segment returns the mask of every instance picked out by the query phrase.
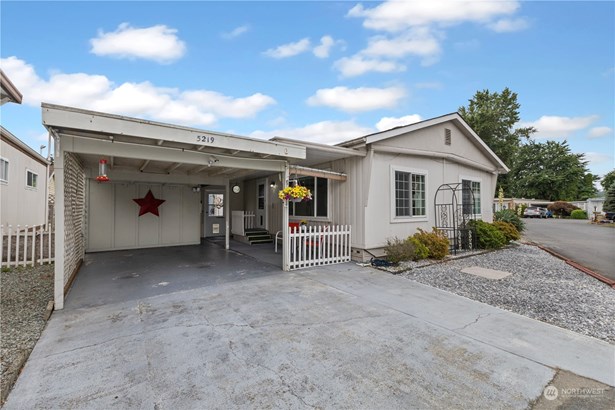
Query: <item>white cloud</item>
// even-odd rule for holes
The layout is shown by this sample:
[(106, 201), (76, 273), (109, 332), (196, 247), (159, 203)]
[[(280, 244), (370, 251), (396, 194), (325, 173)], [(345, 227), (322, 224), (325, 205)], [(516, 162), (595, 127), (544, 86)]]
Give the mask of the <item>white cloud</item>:
[(233, 29), (232, 31), (228, 32), (222, 33), (222, 37), (226, 39), (232, 39), (238, 37), (243, 34), (250, 30), (248, 25), (243, 25)]
[(394, 61), (389, 61), (371, 58), (366, 58), (360, 55), (356, 55), (349, 58), (345, 57), (335, 62), (333, 67), (341, 72), (342, 76), (349, 77), (359, 76), (368, 72), (378, 72), (385, 73), (405, 71), (406, 67), (404, 65)]
[(308, 98), (307, 103), (313, 106), (326, 106), (342, 110), (348, 112), (357, 112), (375, 110), (385, 108), (393, 108), (406, 94), (405, 90), (400, 87), (378, 88), (371, 88), (363, 87), (352, 89), (341, 87), (337, 87), (317, 90), (316, 94)]
[(110, 56), (118, 58), (125, 58), (132, 59), (139, 58), (156, 61), (160, 63), (170, 63), (180, 58), (185, 54), (186, 48), (185, 43), (176, 36), (177, 30), (168, 27), (164, 25), (158, 25), (146, 28), (136, 28), (132, 27), (127, 23), (121, 23), (115, 31), (107, 33), (99, 30), (98, 37), (90, 40), (91, 48), (91, 53), (101, 56)]
[(524, 18), (520, 17), (512, 19), (506, 18), (498, 20), (487, 25), (492, 30), (499, 33), (510, 32), (514, 32), (523, 30), (529, 27), (529, 22)]
[(589, 131), (588, 138), (592, 139), (594, 138), (598, 138), (611, 134), (613, 131), (613, 129), (609, 127), (603, 126), (599, 126), (601, 127), (595, 127), (590, 129)]
[(280, 59), (294, 56), (300, 54), (309, 50), (311, 44), (309, 38), (304, 38), (296, 42), (282, 45), (277, 47), (266, 50), (263, 54), (273, 58)]
[(376, 128), (380, 131), (388, 130), (396, 127), (408, 125), (419, 122), (422, 120), (421, 116), (417, 114), (413, 114), (400, 117), (385, 117), (381, 118), (376, 125)]
[(395, 32), (401, 31), (411, 27), (436, 25), (445, 26), (466, 22), (487, 23), (498, 17), (515, 14), (519, 7), (519, 1), (485, 1), (463, 0), (432, 0), (430, 1), (388, 1), (372, 8), (366, 8), (359, 4), (352, 8), (348, 13), (348, 17), (364, 18), (363, 27), (376, 30)]
[(595, 164), (597, 163), (612, 162), (613, 160), (613, 156), (606, 154), (598, 152), (585, 152), (587, 153), (583, 153), (585, 157), (585, 159), (591, 163)]
[(128, 82), (117, 85), (104, 76), (81, 73), (69, 74), (58, 73), (52, 74), (48, 80), (38, 77), (32, 65), (15, 57), (0, 59), (2, 68), (24, 95), (24, 105), (40, 106), (41, 101), (119, 114), (147, 117), (164, 121), (175, 121), (188, 124), (203, 125), (211, 125), (221, 118), (250, 118), (276, 102), (272, 97), (259, 93), (237, 99), (211, 90), (179, 90), (175, 88), (158, 87), (148, 82), (132, 83)]
[(426, 28), (416, 28), (408, 31), (396, 37), (375, 36), (370, 38), (367, 47), (360, 53), (370, 56), (378, 57), (401, 58), (410, 55), (414, 55), (427, 58), (432, 59), (440, 54), (441, 50), (440, 44), (433, 32)]
[(269, 139), (275, 136), (313, 142), (328, 144), (334, 144), (356, 138), (375, 132), (370, 128), (361, 126), (352, 121), (323, 121), (317, 123), (311, 124), (298, 128), (281, 129), (269, 131), (256, 131), (250, 134), (251, 137), (265, 139)]
[(328, 58), (330, 53), (331, 48), (336, 45), (339, 41), (335, 41), (331, 36), (326, 35), (321, 38), (321, 42), (319, 46), (314, 47), (313, 52), (316, 57), (321, 58)]
[(534, 137), (541, 138), (551, 138), (566, 137), (575, 132), (586, 128), (600, 118), (596, 115), (589, 115), (591, 116), (579, 117), (549, 116), (541, 116), (538, 120), (531, 122), (524, 122), (519, 124), (519, 127), (527, 127), (531, 126), (537, 129), (537, 131)]

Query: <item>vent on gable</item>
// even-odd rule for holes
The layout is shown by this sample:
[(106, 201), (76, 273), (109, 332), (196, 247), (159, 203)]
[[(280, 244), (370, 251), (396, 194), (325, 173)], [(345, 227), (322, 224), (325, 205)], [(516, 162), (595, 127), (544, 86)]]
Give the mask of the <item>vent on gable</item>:
[(451, 145), (451, 130), (447, 128), (445, 128), (445, 145)]

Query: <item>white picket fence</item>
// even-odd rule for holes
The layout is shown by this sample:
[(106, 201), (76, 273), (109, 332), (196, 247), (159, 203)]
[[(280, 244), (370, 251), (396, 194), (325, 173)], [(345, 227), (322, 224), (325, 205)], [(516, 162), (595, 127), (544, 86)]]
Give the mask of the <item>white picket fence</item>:
[(232, 232), (234, 235), (245, 236), (245, 230), (254, 228), (255, 224), (255, 213), (252, 211), (232, 211), (231, 217), (232, 221)]
[(289, 268), (292, 270), (315, 266), (327, 265), (348, 262), (351, 260), (351, 225), (326, 225), (324, 226), (306, 226), (305, 230), (292, 227), (287, 227), (287, 233), (290, 243), (288, 251)]
[(22, 226), (0, 225), (0, 266), (5, 267), (34, 265), (39, 264), (50, 263), (54, 261), (54, 233), (49, 230), (47, 226), (43, 225), (30, 226), (26, 225)]

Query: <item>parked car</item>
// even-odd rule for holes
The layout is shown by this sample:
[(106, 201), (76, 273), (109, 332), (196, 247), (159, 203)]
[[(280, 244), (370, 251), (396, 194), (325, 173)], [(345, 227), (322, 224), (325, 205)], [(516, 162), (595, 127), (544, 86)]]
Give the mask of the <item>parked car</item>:
[(608, 221), (609, 220), (615, 221), (615, 212), (605, 212), (605, 217)]
[(523, 217), (528, 218), (546, 218), (547, 216), (547, 211), (545, 208), (533, 207), (527, 207), (524, 212)]

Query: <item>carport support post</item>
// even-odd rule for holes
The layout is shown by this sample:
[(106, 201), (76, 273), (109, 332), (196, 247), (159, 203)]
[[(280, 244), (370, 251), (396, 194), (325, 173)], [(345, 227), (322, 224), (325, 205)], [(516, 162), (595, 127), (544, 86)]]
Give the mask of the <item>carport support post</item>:
[(54, 215), (55, 213), (55, 240), (54, 285), (54, 310), (63, 309), (64, 299), (64, 250), (65, 228), (65, 220), (64, 216), (65, 204), (64, 173), (64, 154), (59, 136), (55, 136), (54, 151), (54, 169), (56, 181)]
[(226, 250), (230, 249), (230, 180), (227, 180), (225, 186), (224, 205), (223, 203), (224, 208), (225, 222), (225, 248)]
[[(288, 202), (286, 199), (283, 203), (283, 217), (282, 224), (283, 236), (282, 234), (283, 242), (283, 271), (290, 271), (290, 249), (289, 226), (289, 215)], [(286, 161), (284, 168), (284, 177), (282, 183), (282, 189), (286, 187), (289, 181), (289, 165)]]

